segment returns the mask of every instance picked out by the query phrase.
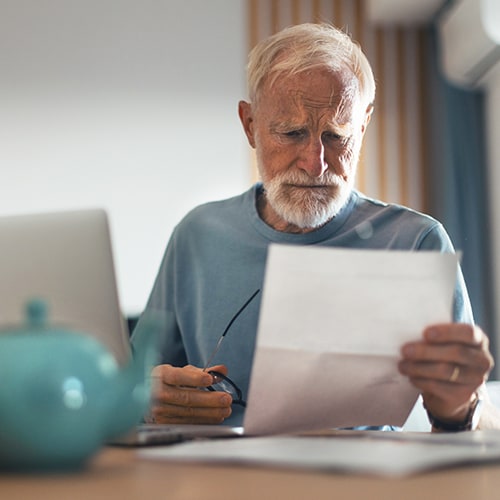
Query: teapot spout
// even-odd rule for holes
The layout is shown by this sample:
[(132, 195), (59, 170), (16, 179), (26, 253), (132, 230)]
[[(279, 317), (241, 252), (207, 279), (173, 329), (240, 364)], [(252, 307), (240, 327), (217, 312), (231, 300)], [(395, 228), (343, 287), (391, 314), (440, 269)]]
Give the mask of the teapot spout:
[(133, 333), (132, 344), (132, 358), (128, 365), (124, 368), (120, 375), (121, 380), (120, 389), (117, 394), (117, 400), (114, 406), (108, 436), (112, 438), (124, 434), (141, 421), (149, 407), (151, 390), (150, 375), (152, 369), (159, 361), (159, 341), (161, 332), (165, 330), (166, 320), (163, 314), (149, 311), (142, 315)]

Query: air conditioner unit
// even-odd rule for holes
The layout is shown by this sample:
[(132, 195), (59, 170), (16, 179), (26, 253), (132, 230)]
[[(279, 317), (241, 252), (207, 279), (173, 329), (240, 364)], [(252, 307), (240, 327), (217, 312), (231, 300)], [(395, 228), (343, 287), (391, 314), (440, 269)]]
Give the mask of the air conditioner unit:
[(500, 72), (500, 0), (455, 0), (448, 9), (444, 11), (438, 22), (441, 54), (441, 62), (444, 75), (452, 82), (461, 86), (474, 87), (481, 85), (494, 73)]

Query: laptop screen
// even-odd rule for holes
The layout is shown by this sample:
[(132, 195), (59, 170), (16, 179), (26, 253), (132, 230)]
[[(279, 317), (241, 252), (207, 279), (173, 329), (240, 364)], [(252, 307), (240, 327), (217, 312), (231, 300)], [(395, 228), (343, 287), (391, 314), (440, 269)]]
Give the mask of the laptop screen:
[(120, 309), (107, 213), (99, 209), (84, 210), (26, 215), (5, 216), (0, 218), (0, 329), (5, 330), (13, 326), (20, 326), (25, 319), (25, 305), (32, 299), (42, 299), (47, 304), (49, 325), (87, 334), (96, 338), (115, 356), (120, 364), (127, 362), (130, 356), (128, 330)]

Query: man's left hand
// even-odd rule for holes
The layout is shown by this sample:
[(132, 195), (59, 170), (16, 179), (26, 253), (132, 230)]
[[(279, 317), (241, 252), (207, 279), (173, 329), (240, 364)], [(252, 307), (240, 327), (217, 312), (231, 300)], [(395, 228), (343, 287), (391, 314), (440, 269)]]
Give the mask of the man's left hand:
[(494, 364), (489, 348), (488, 338), (479, 327), (461, 323), (432, 325), (424, 331), (422, 340), (405, 344), (401, 350), (402, 358), (399, 363), (399, 369), (402, 374), (408, 376), (412, 384), (421, 391), (425, 407), (435, 417), (446, 422), (461, 422), (465, 420), (477, 391), (486, 380)]

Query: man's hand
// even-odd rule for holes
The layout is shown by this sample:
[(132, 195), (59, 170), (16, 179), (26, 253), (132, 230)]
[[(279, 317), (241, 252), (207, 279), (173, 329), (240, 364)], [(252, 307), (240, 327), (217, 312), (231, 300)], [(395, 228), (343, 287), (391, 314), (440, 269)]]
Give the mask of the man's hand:
[(401, 350), (402, 358), (399, 363), (399, 371), (410, 378), (411, 383), (421, 391), (425, 406), (432, 415), (440, 420), (450, 422), (461, 422), (465, 420), (471, 404), (476, 396), (476, 392), (486, 380), (494, 364), (489, 349), (488, 339), (481, 329), (467, 324), (455, 323), (429, 326), (424, 332), (422, 341), (406, 343)]
[(207, 371), (214, 370), (227, 375), (227, 368), (222, 365), (215, 366), (206, 371), (190, 365), (179, 368), (167, 364), (156, 366), (152, 371), (152, 400), (150, 413), (146, 420), (151, 422), (160, 423), (221, 424), (231, 413), (231, 407), (232, 399), (230, 395), (223, 392), (213, 392), (202, 389), (213, 384), (214, 379)]

